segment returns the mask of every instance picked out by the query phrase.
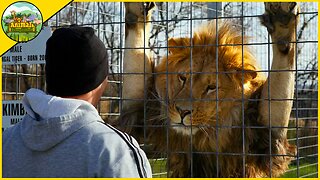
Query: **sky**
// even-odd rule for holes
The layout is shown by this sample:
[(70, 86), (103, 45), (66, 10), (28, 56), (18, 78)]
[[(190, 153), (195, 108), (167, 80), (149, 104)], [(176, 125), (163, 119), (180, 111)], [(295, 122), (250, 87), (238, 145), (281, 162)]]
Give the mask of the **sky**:
[(10, 11), (15, 10), (17, 12), (25, 11), (26, 10), (30, 10), (35, 12), (39, 14), (40, 14), (39, 10), (33, 5), (25, 2), (17, 2), (19, 3), (15, 3), (9, 6), (5, 11), (3, 15), (4, 16), (10, 15), (11, 14)]

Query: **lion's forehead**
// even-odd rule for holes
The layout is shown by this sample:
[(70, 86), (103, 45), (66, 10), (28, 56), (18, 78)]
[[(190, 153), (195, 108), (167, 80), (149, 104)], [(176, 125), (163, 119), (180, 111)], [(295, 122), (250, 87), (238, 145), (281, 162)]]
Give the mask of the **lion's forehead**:
[(223, 66), (220, 61), (216, 61), (214, 56), (209, 55), (203, 56), (205, 55), (199, 55), (195, 54), (195, 55), (188, 57), (183, 58), (180, 60), (169, 58), (162, 63), (160, 64), (162, 70), (165, 71), (181, 73), (181, 72), (185, 73), (204, 74), (204, 75), (209, 74), (216, 74), (216, 72), (220, 72), (223, 71)]

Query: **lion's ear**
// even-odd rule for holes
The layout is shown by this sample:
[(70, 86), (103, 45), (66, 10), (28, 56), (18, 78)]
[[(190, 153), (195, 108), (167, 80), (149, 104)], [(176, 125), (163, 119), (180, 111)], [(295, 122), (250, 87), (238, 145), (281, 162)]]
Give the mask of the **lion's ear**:
[(168, 43), (168, 48), (170, 53), (175, 53), (179, 51), (180, 51), (185, 48), (190, 47), (190, 38), (169, 38)]
[(232, 80), (234, 80), (238, 85), (242, 87), (242, 84), (246, 84), (246, 83), (251, 81), (256, 78), (258, 74), (256, 73), (257, 69), (254, 65), (248, 64), (244, 63), (242, 68), (242, 63), (241, 66), (235, 66), (230, 68), (233, 68), (228, 70), (232, 72), (230, 75)]
[(223, 58), (221, 60), (223, 64), (225, 72), (229, 72), (228, 75), (232, 80), (234, 82), (240, 87), (241, 87), (247, 83), (254, 80), (258, 75), (257, 69), (258, 70), (259, 70), (258, 66), (256, 64), (254, 56), (251, 53), (247, 48), (243, 49), (238, 47), (225, 47), (223, 51), (219, 54), (223, 54)]
[(256, 78), (257, 76), (256, 68), (252, 65), (248, 64), (244, 64), (242, 69), (242, 67), (241, 67), (235, 70), (239, 73), (236, 74), (238, 80), (239, 78), (242, 82), (242, 78), (244, 79), (245, 83), (248, 81), (250, 81)]

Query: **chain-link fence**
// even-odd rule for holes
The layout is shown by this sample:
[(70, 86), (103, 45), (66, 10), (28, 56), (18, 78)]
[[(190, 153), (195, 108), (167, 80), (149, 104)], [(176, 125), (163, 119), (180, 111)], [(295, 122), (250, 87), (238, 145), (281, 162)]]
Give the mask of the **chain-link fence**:
[[(294, 101), (288, 131), (289, 143), (297, 145), (297, 154), (283, 177), (318, 177), (318, 94), (318, 3), (301, 3), (300, 22), (297, 29), (297, 53)], [(146, 46), (150, 47), (155, 64), (159, 64), (162, 58), (167, 56), (168, 37), (191, 37), (201, 23), (217, 18), (231, 21), (234, 27), (239, 29), (243, 35), (250, 37), (248, 46), (254, 53), (263, 73), (267, 75), (270, 69), (271, 61), (270, 43), (266, 29), (260, 25), (259, 17), (264, 11), (263, 3), (243, 3), (239, 2), (205, 3), (196, 2), (164, 3), (158, 2), (152, 17), (152, 27), (149, 41)], [(97, 35), (105, 44), (108, 50), (109, 64), (110, 64), (109, 87), (102, 97), (98, 107), (100, 114), (106, 122), (114, 124), (121, 114), (122, 92), (122, 79), (125, 45), (125, 3), (106, 3), (100, 2), (82, 3), (71, 3), (50, 19), (47, 24), (53, 31), (57, 28), (74, 24), (93, 27)], [(2, 66), (2, 94), (3, 100), (20, 100), (28, 88), (35, 88), (45, 90), (44, 64), (15, 64)], [(164, 151), (154, 152), (148, 152), (148, 148), (144, 147), (149, 157), (154, 177), (167, 177), (172, 167), (166, 165), (168, 152)], [(10, 121), (12, 125), (20, 120), (19, 119)]]

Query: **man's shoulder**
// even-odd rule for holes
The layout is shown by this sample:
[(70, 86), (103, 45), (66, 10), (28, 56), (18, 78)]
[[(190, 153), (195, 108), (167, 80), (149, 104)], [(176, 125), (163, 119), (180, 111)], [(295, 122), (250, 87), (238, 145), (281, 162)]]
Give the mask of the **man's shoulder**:
[(94, 121), (88, 124), (85, 129), (91, 133), (95, 134), (96, 135), (119, 135), (119, 133), (123, 134), (127, 134), (123, 132), (122, 132), (109, 124), (106, 123), (101, 120), (96, 120), (98, 121)]
[(85, 129), (84, 127), (84, 131), (86, 131), (86, 133), (90, 134), (91, 140), (92, 143), (96, 143), (108, 145), (119, 146), (139, 146), (136, 140), (131, 136), (126, 133), (119, 130), (109, 124), (100, 121), (96, 121), (98, 122), (90, 123)]
[[(95, 131), (95, 135), (94, 140), (95, 144), (89, 146), (94, 148), (96, 150), (102, 147), (101, 151), (108, 152), (102, 154), (109, 157), (107, 158), (112, 161), (112, 168), (119, 172), (119, 166), (129, 171), (127, 172), (121, 172), (123, 173), (130, 177), (130, 173), (134, 174), (138, 172), (140, 177), (151, 177), (151, 171), (149, 163), (147, 158), (144, 152), (140, 147), (136, 140), (131, 136), (126, 133), (121, 131), (110, 125), (106, 123), (99, 122), (100, 124), (96, 124), (93, 126), (101, 128), (99, 131)], [(136, 170), (131, 171), (135, 168)]]

